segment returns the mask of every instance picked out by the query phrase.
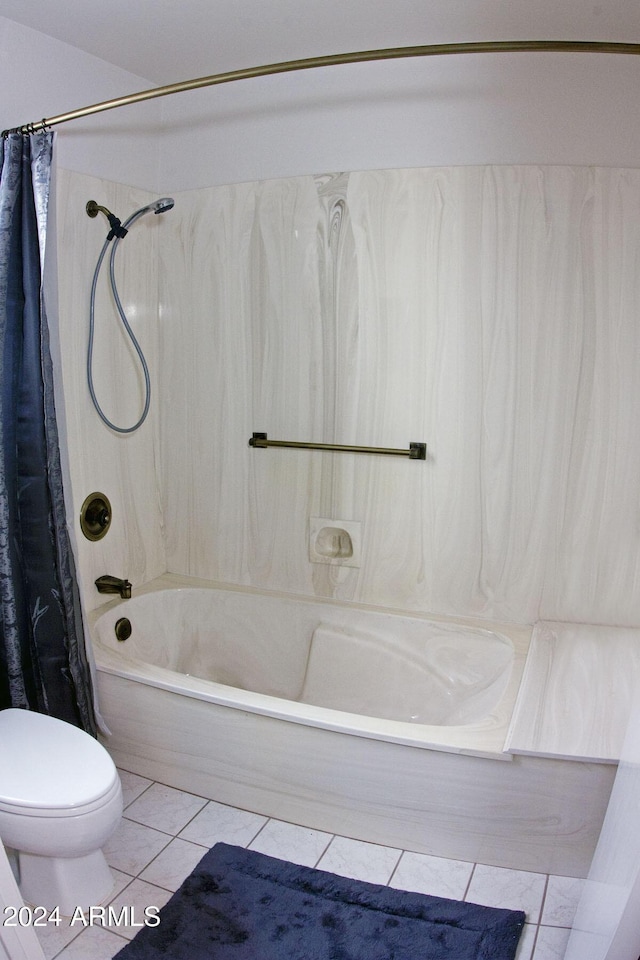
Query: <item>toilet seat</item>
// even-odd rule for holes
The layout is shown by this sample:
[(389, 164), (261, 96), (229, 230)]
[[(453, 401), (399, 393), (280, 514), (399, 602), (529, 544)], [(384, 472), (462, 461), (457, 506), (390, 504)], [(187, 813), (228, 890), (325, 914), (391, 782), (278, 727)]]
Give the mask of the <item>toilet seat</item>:
[(78, 728), (52, 717), (25, 710), (10, 708), (0, 712), (0, 809), (6, 812), (28, 816), (75, 817), (105, 805), (121, 789), (114, 762), (100, 743)]
[(121, 789), (119, 778), (116, 778), (110, 788), (92, 802), (82, 805), (55, 808), (42, 806), (27, 806), (21, 803), (12, 803), (0, 795), (0, 814), (4, 813), (42, 819), (71, 819), (81, 817), (104, 807), (120, 797)]

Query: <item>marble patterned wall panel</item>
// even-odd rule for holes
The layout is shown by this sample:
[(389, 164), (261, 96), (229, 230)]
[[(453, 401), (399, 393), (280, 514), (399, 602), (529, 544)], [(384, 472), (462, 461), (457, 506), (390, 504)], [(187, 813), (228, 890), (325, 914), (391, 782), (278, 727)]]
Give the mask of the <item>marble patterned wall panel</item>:
[[(423, 535), (422, 568), (394, 553), (405, 574), (405, 588), (437, 610), (533, 620), (551, 610), (561, 619), (634, 624), (640, 615), (637, 586), (637, 486), (640, 446), (634, 424), (640, 404), (637, 309), (640, 301), (638, 276), (640, 176), (637, 172), (563, 168), (501, 167), (351, 175), (350, 213), (354, 221), (364, 214), (359, 231), (364, 251), (358, 265), (371, 264), (360, 298), (363, 317), (379, 311), (373, 329), (396, 344), (405, 340), (405, 356), (422, 358), (429, 395), (412, 374), (412, 361), (392, 368), (392, 350), (386, 344), (372, 368), (380, 372), (376, 401), (399, 422), (401, 397), (423, 403), (434, 471), (427, 480), (433, 500), (416, 522)], [(390, 533), (401, 512), (380, 498), (371, 514)], [(396, 298), (411, 315), (388, 322)], [(384, 569), (382, 553), (372, 557), (372, 572)], [(420, 570), (428, 571), (431, 584), (420, 586)], [(425, 217), (422, 236), (412, 209)], [(438, 234), (430, 247), (423, 234), (429, 230)]]
[(475, 303), (467, 298), (478, 263), (474, 255), (477, 209), (469, 201), (480, 187), (478, 170), (451, 169), (353, 174), (349, 183), (349, 207), (357, 248), (359, 333), (356, 363), (359, 371), (357, 418), (350, 429), (370, 436), (375, 444), (407, 448), (409, 441), (426, 441), (428, 450), (426, 463), (375, 458), (357, 464), (366, 493), (365, 564), (359, 598), (441, 611), (468, 608), (476, 574), (481, 515), (476, 479), (479, 453), (479, 330), (474, 317)]
[[(109, 228), (105, 217), (89, 218), (84, 209), (89, 198), (106, 206), (123, 220), (152, 198), (143, 191), (59, 169), (58, 174), (57, 205), (60, 333), (74, 530), (78, 547), (79, 575), (87, 607), (91, 609), (105, 600), (94, 588), (95, 578), (108, 572), (140, 584), (166, 570), (159, 489), (157, 421), (159, 398), (157, 333), (158, 321), (158, 272), (157, 239), (163, 217), (142, 217), (119, 245), (116, 258), (116, 273), (121, 299), (131, 325), (146, 356), (150, 368), (152, 395), (149, 417), (138, 431), (130, 435), (118, 435), (101, 422), (91, 403), (86, 374), (90, 289), (96, 262)], [(101, 268), (96, 299), (96, 326), (93, 363), (95, 391), (106, 415), (119, 426), (134, 425), (143, 409), (143, 384), (134, 350), (125, 339), (108, 291), (108, 253)], [(113, 507), (113, 523), (105, 539), (91, 543), (80, 533), (79, 516), (84, 497), (95, 490), (105, 492)]]
[[(565, 167), (463, 167), (304, 177), (181, 194), (171, 228), (162, 234), (161, 360), (164, 383), (161, 436), (168, 567), (172, 572), (443, 613), (531, 621), (540, 617), (635, 625), (640, 619), (636, 579), (638, 440), (632, 423), (640, 402), (637, 325), (640, 172)], [(311, 515), (361, 521), (363, 553), (360, 569), (309, 564), (306, 533)], [(247, 448), (253, 429), (284, 439), (407, 447), (410, 441), (428, 442), (426, 463), (380, 457)]]
[[(562, 168), (490, 168), (485, 172), (482, 194), (482, 227), (478, 252), (481, 258), (478, 320), (481, 331), (481, 416), (478, 485), (483, 520), (474, 603), (497, 608), (517, 619), (537, 620), (544, 584), (553, 581), (560, 534), (559, 525), (566, 489), (572, 425), (579, 412), (580, 341), (585, 322), (585, 278), (598, 267), (584, 251), (579, 240), (582, 214), (594, 190), (593, 171)], [(587, 620), (595, 616), (586, 603), (581, 612)]]
[(311, 592), (305, 528), (310, 495), (317, 480), (309, 454), (274, 456), (272, 451), (253, 450), (247, 445), (253, 431), (268, 431), (273, 438), (298, 438), (321, 424), (324, 382), (320, 354), (322, 338), (319, 301), (316, 220), (317, 195), (312, 179), (228, 187), (183, 194), (179, 197), (175, 230), (162, 239), (161, 329), (164, 391), (162, 439), (167, 551), (171, 570), (197, 576)]
[(636, 625), (640, 622), (640, 492), (637, 479), (640, 474), (640, 438), (637, 427), (640, 404), (640, 323), (640, 175), (639, 171), (598, 169), (592, 172), (568, 240), (576, 251), (577, 279), (567, 298), (580, 305), (574, 310), (573, 339), (567, 343), (572, 387), (566, 396), (562, 439), (563, 481), (558, 493), (556, 566), (548, 566), (542, 597), (541, 616), (552, 610), (559, 620), (589, 619), (578, 615), (587, 610), (594, 622)]

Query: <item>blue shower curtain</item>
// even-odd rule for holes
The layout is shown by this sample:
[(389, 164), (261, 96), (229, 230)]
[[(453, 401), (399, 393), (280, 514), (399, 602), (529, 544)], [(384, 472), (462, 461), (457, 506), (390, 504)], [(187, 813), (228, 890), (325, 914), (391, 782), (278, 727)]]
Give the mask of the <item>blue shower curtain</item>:
[(65, 514), (43, 278), (54, 134), (45, 131), (28, 135), (8, 134), (1, 141), (0, 211), (0, 497), (0, 709), (12, 706), (48, 714), (75, 724), (95, 736), (96, 728), (90, 676), (85, 653), (82, 619)]

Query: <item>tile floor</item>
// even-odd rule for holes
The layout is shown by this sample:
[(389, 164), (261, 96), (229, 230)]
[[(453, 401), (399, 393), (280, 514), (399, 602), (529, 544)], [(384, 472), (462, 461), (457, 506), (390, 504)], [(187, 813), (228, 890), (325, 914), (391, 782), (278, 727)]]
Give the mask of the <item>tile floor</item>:
[[(562, 960), (582, 884), (580, 880), (443, 859), (336, 836), (265, 817), (189, 794), (121, 770), (125, 810), (120, 826), (104, 850), (117, 882), (111, 902), (118, 918), (122, 907), (134, 908), (123, 914), (140, 923), (145, 906), (162, 907), (204, 854), (215, 842), (222, 841), (346, 876), (408, 890), (506, 908), (524, 909), (528, 917), (516, 960)], [(77, 919), (73, 926), (68, 923), (37, 930), (47, 960), (111, 960), (139, 928), (96, 924), (84, 927)]]

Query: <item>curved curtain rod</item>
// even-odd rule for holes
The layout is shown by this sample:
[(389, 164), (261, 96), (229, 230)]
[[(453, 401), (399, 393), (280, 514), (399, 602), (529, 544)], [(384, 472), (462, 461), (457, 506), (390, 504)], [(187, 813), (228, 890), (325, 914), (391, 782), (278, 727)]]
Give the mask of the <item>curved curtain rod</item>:
[(602, 41), (524, 40), (520, 41), (488, 41), (451, 43), (389, 48), (338, 54), (282, 62), (227, 72), (161, 86), (88, 106), (69, 112), (3, 131), (2, 136), (12, 133), (29, 133), (112, 109), (151, 99), (200, 88), (240, 80), (276, 74), (336, 65), (382, 60), (457, 54), (539, 51), (577, 52), (640, 55), (640, 44)]

